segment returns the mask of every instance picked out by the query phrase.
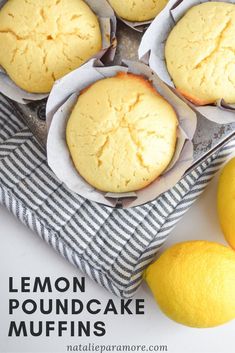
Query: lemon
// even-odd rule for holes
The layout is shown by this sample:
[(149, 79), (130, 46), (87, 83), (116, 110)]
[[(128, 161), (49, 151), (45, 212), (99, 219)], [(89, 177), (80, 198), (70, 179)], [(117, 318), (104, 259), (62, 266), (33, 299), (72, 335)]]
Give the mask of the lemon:
[(235, 158), (232, 158), (226, 165), (222, 171), (219, 181), (217, 201), (218, 207), (218, 213), (221, 227), (226, 239), (235, 250)]
[(213, 327), (227, 322), (235, 318), (235, 252), (231, 249), (217, 243), (205, 241), (189, 241), (191, 242), (178, 243), (167, 250), (160, 256), (158, 260), (148, 267), (145, 273), (145, 278), (155, 298), (163, 312), (170, 318), (184, 325), (199, 328)]

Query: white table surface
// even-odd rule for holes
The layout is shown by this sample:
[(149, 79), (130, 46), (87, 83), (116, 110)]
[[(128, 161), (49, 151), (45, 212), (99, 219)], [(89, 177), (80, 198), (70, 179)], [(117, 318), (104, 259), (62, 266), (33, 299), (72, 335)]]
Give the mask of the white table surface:
[[(3, 208), (0, 207), (0, 224), (1, 246), (0, 276), (1, 280), (0, 293), (1, 297), (0, 306), (0, 353), (38, 352), (43, 353), (65, 352), (68, 344), (74, 345), (91, 343), (104, 344), (124, 344), (167, 345), (170, 353), (189, 353), (194, 352), (199, 353), (229, 353), (234, 351), (235, 320), (225, 325), (211, 329), (194, 329), (185, 327), (170, 320), (160, 312), (147, 287), (143, 284), (135, 298), (145, 298), (145, 316), (113, 316), (99, 317), (105, 321), (107, 332), (104, 338), (71, 338), (67, 336), (60, 338), (47, 338), (43, 337), (37, 338), (6, 338), (10, 319), (8, 313), (8, 280), (9, 276), (19, 277), (26, 276), (32, 277), (37, 276), (48, 276), (55, 278), (63, 276), (69, 278), (82, 275), (75, 268), (64, 260), (29, 230), (21, 224)], [(226, 244), (219, 227), (216, 212), (216, 196), (217, 176), (211, 183), (205, 192), (188, 212), (173, 231), (165, 247), (176, 242), (193, 239), (206, 239)], [(79, 296), (84, 300), (93, 298), (98, 298), (104, 303), (112, 297), (118, 305), (119, 300), (87, 278), (86, 282), (87, 288), (85, 293)], [(90, 320), (85, 314), (78, 317), (67, 316), (67, 320)], [(18, 312), (15, 316), (15, 320), (30, 320)], [(52, 293), (51, 298), (58, 298), (58, 293)], [(40, 315), (34, 315), (33, 320), (40, 320)], [(48, 320), (59, 319), (51, 315)], [(66, 295), (71, 298), (75, 295), (70, 293)]]

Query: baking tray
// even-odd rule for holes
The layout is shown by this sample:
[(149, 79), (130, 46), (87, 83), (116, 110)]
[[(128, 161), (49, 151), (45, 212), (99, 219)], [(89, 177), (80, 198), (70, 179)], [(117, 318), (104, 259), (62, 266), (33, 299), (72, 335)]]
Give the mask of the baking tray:
[[(235, 123), (223, 125), (220, 125), (210, 121), (198, 115), (198, 120), (196, 132), (193, 140), (194, 148), (194, 162), (190, 168), (190, 170), (195, 167), (210, 155), (214, 153), (229, 141), (235, 137)], [(43, 101), (35, 102), (23, 105), (10, 101), (11, 104), (14, 108), (23, 118), (38, 140), (44, 147), (46, 146), (47, 132), (45, 120), (45, 112), (46, 102), (44, 99)], [(133, 30), (122, 23), (118, 22), (117, 34), (118, 44), (116, 56), (113, 64), (121, 64), (122, 59), (138, 60), (138, 48), (142, 37), (142, 33)]]

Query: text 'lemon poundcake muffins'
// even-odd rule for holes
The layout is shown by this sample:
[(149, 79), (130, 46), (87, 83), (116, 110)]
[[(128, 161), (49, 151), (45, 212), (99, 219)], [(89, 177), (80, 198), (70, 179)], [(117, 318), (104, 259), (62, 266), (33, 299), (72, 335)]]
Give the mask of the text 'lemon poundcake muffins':
[(21, 88), (29, 92), (36, 93), (46, 93), (50, 91), (55, 81), (76, 68), (80, 66), (91, 57), (101, 50), (102, 44), (102, 38), (101, 31), (98, 19), (87, 4), (82, 0), (45, 0), (41, 1), (33, 0), (28, 1), (24, 0), (12, 0), (7, 2), (0, 11), (0, 64), (5, 70), (12, 80)]
[(68, 121), (66, 132), (66, 138), (71, 157), (78, 172), (89, 184), (101, 191), (118, 193), (134, 191), (144, 188), (156, 179), (168, 166), (174, 154), (176, 144), (178, 120), (175, 111), (167, 101), (157, 93), (149, 81), (140, 76), (132, 74), (120, 73), (113, 77), (103, 79), (93, 84), (81, 93)]
[(211, 104), (222, 98), (228, 103), (235, 103), (235, 35), (235, 4), (222, 2), (206, 2), (193, 7), (180, 19), (171, 32), (167, 40), (165, 50), (165, 54), (168, 71), (176, 87), (183, 95), (194, 103), (200, 105)]
[(138, 22), (152, 20), (164, 7), (167, 4), (168, 0), (109, 0), (110, 5), (111, 5), (118, 16), (126, 20), (131, 21)]

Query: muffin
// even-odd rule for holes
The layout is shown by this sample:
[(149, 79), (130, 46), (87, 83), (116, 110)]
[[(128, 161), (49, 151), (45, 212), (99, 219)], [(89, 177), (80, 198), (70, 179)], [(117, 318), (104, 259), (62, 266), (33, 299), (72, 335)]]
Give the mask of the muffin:
[(135, 191), (144, 188), (160, 176), (170, 163), (174, 154), (176, 144), (178, 120), (175, 111), (165, 99), (159, 95), (149, 81), (138, 75), (119, 73), (114, 77), (103, 79), (93, 84), (81, 93), (68, 121), (66, 132), (67, 144), (75, 167), (78, 172), (90, 185), (101, 191), (118, 193)]
[(11, 0), (6, 3), (0, 11), (0, 64), (5, 70), (12, 80), (21, 88), (29, 92), (36, 93), (46, 93), (50, 91), (55, 81), (84, 63), (101, 49), (102, 45), (102, 39), (100, 25), (96, 16), (85, 2), (81, 0), (46, 0), (42, 1), (34, 0), (27, 1), (23, 0)]
[(193, 7), (187, 12), (175, 26), (168, 37), (165, 48), (165, 55), (168, 71), (173, 81), (175, 86), (186, 98), (198, 105), (214, 104), (218, 99), (222, 98), (228, 103), (235, 103), (235, 5), (231, 3), (217, 2), (206, 2)]
[(111, 5), (118, 16), (126, 20), (136, 22), (152, 20), (165, 6), (169, 0), (115, 0), (109, 0), (110, 5)]

